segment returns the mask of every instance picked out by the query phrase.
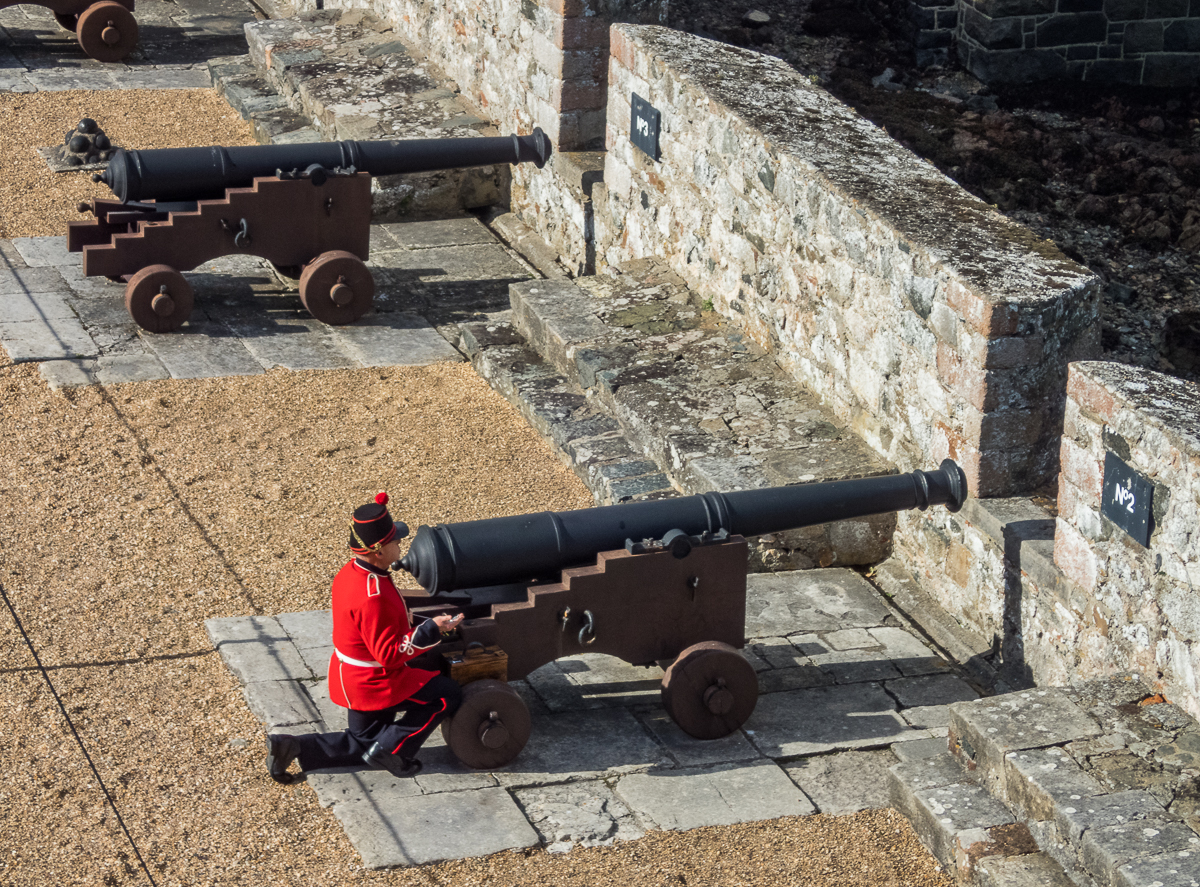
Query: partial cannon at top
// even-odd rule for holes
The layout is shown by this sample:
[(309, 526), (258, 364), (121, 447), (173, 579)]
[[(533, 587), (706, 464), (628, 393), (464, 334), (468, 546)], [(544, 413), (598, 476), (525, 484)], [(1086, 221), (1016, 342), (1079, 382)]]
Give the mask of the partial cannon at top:
[(78, 207), (96, 217), (91, 221), (69, 223), (68, 248), (83, 253), (83, 275), (126, 279), (125, 305), (136, 322), (153, 333), (175, 330), (187, 320), (194, 303), (192, 288), (181, 273), (226, 254), (247, 254), (261, 257), (281, 268), (300, 268), (300, 299), (312, 315), (327, 324), (349, 324), (371, 309), (375, 284), (363, 260), (368, 259), (372, 177), (530, 162), (541, 168), (552, 155), (551, 143), (541, 129), (528, 135), (478, 138), (325, 142), (301, 144), (116, 151), (106, 171), (92, 178), (109, 186), (118, 201), (96, 200)]
[(0, 10), (29, 2), (49, 9), (59, 26), (74, 33), (83, 52), (96, 61), (111, 63), (120, 61), (129, 55), (138, 44), (139, 30), (134, 14), (135, 0), (0, 0)]

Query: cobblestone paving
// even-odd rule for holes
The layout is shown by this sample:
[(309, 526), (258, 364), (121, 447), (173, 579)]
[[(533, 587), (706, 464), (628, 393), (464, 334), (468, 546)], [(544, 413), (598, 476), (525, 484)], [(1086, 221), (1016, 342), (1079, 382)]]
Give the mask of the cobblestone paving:
[[(661, 669), (635, 667), (601, 655), (564, 657), (513, 683), (530, 707), (534, 725), (530, 742), (513, 763), (494, 772), (471, 771), (458, 763), (436, 732), (421, 754), (425, 770), (411, 782), (363, 768), (306, 774), (322, 805), (331, 806), (368, 867), (408, 865), (542, 844), (555, 851), (635, 837), (649, 830), (690, 828), (820, 812), (841, 813), (887, 805), (886, 772), (899, 759), (888, 747), (933, 745), (944, 751), (949, 704), (977, 698), (975, 690), (912, 632), (871, 585), (851, 570), (828, 569), (749, 577), (746, 656), (758, 672), (762, 697), (744, 729), (713, 742), (691, 739), (673, 723), (659, 704)], [(331, 626), (328, 610), (263, 617), (217, 618), (206, 623), (211, 640), (243, 685), (248, 704), (269, 731), (300, 733), (345, 729), (345, 711), (330, 703), (325, 686)], [(446, 829), (446, 822), (471, 822), (470, 829)]]

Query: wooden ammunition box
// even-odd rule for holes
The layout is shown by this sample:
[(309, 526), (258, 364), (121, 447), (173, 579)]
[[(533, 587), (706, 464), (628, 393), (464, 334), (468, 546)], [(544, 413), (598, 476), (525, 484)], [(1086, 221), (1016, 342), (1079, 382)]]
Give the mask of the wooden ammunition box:
[(474, 681), (487, 678), (507, 682), (508, 656), (498, 645), (473, 646), (467, 650), (446, 655), (451, 677), (461, 685), (465, 685)]

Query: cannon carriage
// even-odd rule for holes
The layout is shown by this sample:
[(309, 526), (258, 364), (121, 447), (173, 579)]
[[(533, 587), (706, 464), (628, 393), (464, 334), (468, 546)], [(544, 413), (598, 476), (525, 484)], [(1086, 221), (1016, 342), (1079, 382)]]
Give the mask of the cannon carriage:
[(68, 250), (83, 253), (83, 275), (126, 280), (125, 306), (140, 327), (157, 333), (175, 330), (186, 321), (194, 305), (194, 291), (182, 273), (218, 257), (235, 254), (259, 256), (280, 268), (299, 268), (300, 298), (308, 312), (327, 324), (347, 324), (363, 316), (373, 304), (375, 285), (365, 261), (369, 256), (372, 177), (527, 162), (543, 167), (553, 151), (544, 133), (536, 128), (531, 135), (485, 138), (355, 141), (273, 146), (219, 147), (116, 151), (106, 170), (92, 178), (109, 186), (117, 200), (93, 200), (78, 207), (95, 218), (68, 224)]
[[(35, 0), (35, 4), (49, 9), (60, 27), (73, 32), (83, 52), (92, 59), (102, 62), (117, 62), (128, 56), (138, 43), (139, 31), (134, 14), (135, 0)], [(30, 0), (0, 0), (0, 9), (25, 3)]]
[(536, 514), (419, 528), (407, 555), (393, 566), (409, 572), (429, 596), (405, 595), (410, 611), (424, 617), (459, 611), (466, 617), (454, 636), (427, 657), (425, 667), (440, 668), (465, 683), (463, 707), (441, 727), (448, 747), (467, 766), (489, 769), (512, 761), (528, 741), (532, 723), (524, 701), (508, 684), (559, 658), (584, 653), (604, 653), (635, 665), (667, 664), (661, 691), (664, 708), (681, 729), (697, 739), (715, 739), (734, 732), (751, 716), (758, 698), (757, 674), (744, 656), (748, 545), (745, 537), (806, 527), (845, 519), (939, 505), (959, 511), (968, 493), (961, 467), (948, 459), (935, 471), (640, 502), (569, 512)]

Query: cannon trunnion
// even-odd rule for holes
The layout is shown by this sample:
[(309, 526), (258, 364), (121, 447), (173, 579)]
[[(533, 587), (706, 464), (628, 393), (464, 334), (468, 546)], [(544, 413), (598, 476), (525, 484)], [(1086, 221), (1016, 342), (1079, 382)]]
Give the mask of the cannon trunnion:
[[(554, 514), (516, 516), (419, 530), (408, 555), (399, 563), (433, 594), (406, 598), (414, 613), (428, 615), (454, 611), (466, 616), (455, 639), (440, 648), (439, 655), (461, 656), (482, 647), (507, 653), (505, 679), (520, 679), (550, 661), (582, 653), (603, 653), (639, 666), (670, 662), (662, 682), (662, 704), (685, 733), (700, 739), (720, 738), (739, 728), (753, 712), (759, 692), (755, 672), (744, 657), (748, 545), (744, 537), (849, 518), (940, 504), (959, 511), (968, 492), (960, 466), (947, 459), (937, 471), (645, 502)], [(448, 745), (466, 765), (483, 768), (502, 766), (519, 753), (529, 735), (529, 715), (519, 697), (501, 680), (485, 678), (465, 685), (467, 703), (442, 729)], [(615, 546), (612, 533), (631, 533)]]
[(178, 329), (189, 318), (194, 302), (193, 288), (182, 274), (212, 259), (231, 254), (256, 255), (281, 268), (299, 268), (300, 299), (311, 315), (328, 324), (348, 324), (363, 316), (373, 305), (375, 285), (365, 261), (369, 255), (372, 176), (528, 162), (543, 166), (553, 151), (544, 133), (538, 128), (531, 135), (489, 138), (359, 141), (272, 146), (186, 148), (143, 151), (118, 150), (103, 173), (93, 178), (110, 186), (118, 200), (95, 200), (78, 207), (95, 219), (69, 223), (68, 249), (83, 254), (83, 274), (126, 280), (125, 306), (138, 325), (155, 333)]

